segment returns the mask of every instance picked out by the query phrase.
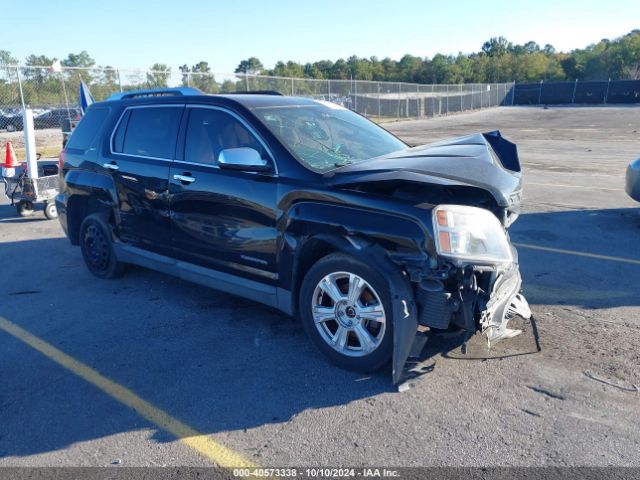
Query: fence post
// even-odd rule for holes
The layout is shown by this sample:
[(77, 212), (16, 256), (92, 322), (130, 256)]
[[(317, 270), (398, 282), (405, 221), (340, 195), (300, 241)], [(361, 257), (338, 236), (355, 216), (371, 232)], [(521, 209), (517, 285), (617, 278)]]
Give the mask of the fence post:
[(431, 84), (431, 97), (432, 113), (432, 117), (435, 117), (435, 107), (434, 84)]
[(483, 107), (483, 101), (482, 92), (485, 85), (486, 84), (481, 84), (480, 87), (480, 109), (484, 108)]
[(357, 80), (354, 80), (354, 111), (358, 112), (357, 111)]
[(291, 96), (294, 96), (294, 78), (291, 78)]
[(449, 111), (449, 86), (447, 83), (446, 88), (446, 115), (448, 115)]
[(515, 80), (513, 81), (512, 82), (512, 94), (511, 105), (514, 106), (515, 102), (515, 94), (516, 84)]
[(328, 79), (327, 82), (328, 82), (327, 86), (328, 90), (328, 101), (331, 101), (331, 92), (330, 83), (330, 79)]
[(65, 98), (65, 107), (66, 105), (67, 113), (70, 120), (71, 115), (70, 113), (69, 102), (66, 89), (64, 75), (61, 71), (61, 76), (62, 84), (63, 94)]
[(461, 82), (460, 85), (460, 112), (463, 112), (463, 86)]
[(542, 104), (541, 103), (541, 97), (543, 81), (542, 79), (540, 82), (539, 92), (538, 105)]
[(572, 95), (572, 102), (570, 103), (574, 104), (575, 102), (575, 98), (577, 87), (578, 79), (576, 78), (574, 83), (574, 87)]
[(611, 79), (609, 76), (607, 87), (604, 98), (604, 104), (607, 104), (609, 90)]
[(16, 69), (17, 79), (19, 87), (20, 96), (23, 109), (24, 111), (25, 107), (25, 104), (22, 86), (21, 82), (21, 78), (19, 68), (20, 67), (16, 65)]
[(395, 119), (399, 120), (400, 116), (400, 109), (401, 93), (400, 95), (401, 88), (401, 84), (402, 83), (398, 82), (398, 88), (397, 107), (397, 118)]
[(121, 80), (120, 73), (119, 69), (116, 69), (117, 76), (119, 88), (120, 92), (122, 92), (122, 85)]

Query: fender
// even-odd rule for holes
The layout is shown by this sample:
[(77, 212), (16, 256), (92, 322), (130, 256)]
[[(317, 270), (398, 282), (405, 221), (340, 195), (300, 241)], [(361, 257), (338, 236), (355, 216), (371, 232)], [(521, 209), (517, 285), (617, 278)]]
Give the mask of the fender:
[(278, 253), (278, 264), (293, 266), (291, 270), (282, 269), (279, 273), (282, 288), (293, 290), (297, 282), (294, 277), (296, 257), (301, 251), (303, 246), (309, 239), (323, 235), (331, 235), (338, 238), (356, 238), (381, 245), (388, 256), (398, 263), (408, 262), (418, 264), (427, 262), (430, 256), (435, 257), (435, 248), (431, 233), (411, 217), (380, 211), (319, 202), (306, 201), (297, 203), (290, 208), (285, 216), (280, 222), (283, 241)]
[(280, 265), (292, 265), (292, 271), (284, 274), (281, 279), (289, 278), (291, 282), (288, 286), (292, 293), (292, 301), (296, 303), (301, 257), (305, 247), (311, 241), (321, 241), (368, 264), (373, 265), (388, 279), (393, 313), (393, 333), (392, 379), (394, 384), (399, 384), (402, 379), (403, 368), (410, 353), (418, 329), (418, 313), (414, 291), (408, 275), (399, 264), (406, 262), (425, 263), (429, 258), (421, 247), (429, 238), (419, 224), (409, 218), (373, 211), (313, 202), (295, 204), (289, 212), (283, 255), (290, 256), (292, 261), (280, 261)]

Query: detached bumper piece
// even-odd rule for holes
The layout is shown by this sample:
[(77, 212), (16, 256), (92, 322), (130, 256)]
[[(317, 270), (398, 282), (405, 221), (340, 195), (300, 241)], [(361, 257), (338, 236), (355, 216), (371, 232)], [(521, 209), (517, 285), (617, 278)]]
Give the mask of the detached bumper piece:
[(516, 264), (511, 269), (499, 275), (494, 284), (485, 309), (481, 314), (480, 325), (490, 347), (499, 341), (506, 338), (512, 338), (520, 334), (521, 330), (508, 328), (509, 321), (517, 314), (527, 320), (531, 318), (532, 313), (524, 296), (520, 293), (521, 277)]

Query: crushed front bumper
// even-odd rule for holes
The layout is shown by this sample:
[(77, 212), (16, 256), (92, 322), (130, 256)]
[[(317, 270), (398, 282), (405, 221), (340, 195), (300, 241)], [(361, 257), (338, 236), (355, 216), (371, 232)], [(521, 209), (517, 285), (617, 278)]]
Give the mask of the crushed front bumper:
[(508, 328), (509, 321), (516, 315), (528, 319), (532, 316), (527, 301), (520, 292), (522, 282), (517, 259), (517, 251), (513, 248), (513, 262), (508, 265), (494, 268), (470, 265), (458, 267), (449, 264), (441, 265), (438, 270), (422, 271), (418, 278), (412, 277), (417, 281), (416, 290), (416, 301), (418, 308), (418, 320), (421, 325), (440, 330), (454, 328), (466, 330), (469, 336), (479, 330), (485, 335), (490, 346), (502, 339), (517, 336), (521, 331)]
[(403, 379), (402, 369), (412, 351), (415, 356), (425, 343), (425, 333), (418, 334), (419, 325), (429, 328), (432, 332), (455, 331), (465, 331), (465, 341), (479, 330), (485, 337), (490, 348), (500, 340), (517, 336), (522, 331), (509, 328), (509, 321), (517, 315), (529, 320), (532, 314), (527, 302), (521, 292), (522, 281), (519, 269), (517, 250), (512, 246), (514, 262), (497, 267), (470, 265), (456, 266), (446, 261), (438, 264), (436, 268), (404, 265), (408, 280), (413, 284), (415, 301), (405, 301), (412, 287), (408, 286), (394, 306), (394, 339), (393, 378), (394, 384), (399, 384)]

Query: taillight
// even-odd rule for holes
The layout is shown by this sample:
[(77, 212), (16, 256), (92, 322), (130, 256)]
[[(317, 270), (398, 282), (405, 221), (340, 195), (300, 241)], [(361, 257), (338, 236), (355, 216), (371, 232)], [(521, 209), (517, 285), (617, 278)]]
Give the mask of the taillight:
[(61, 173), (64, 165), (64, 150), (61, 150), (59, 154), (58, 161), (58, 169), (59, 173)]

